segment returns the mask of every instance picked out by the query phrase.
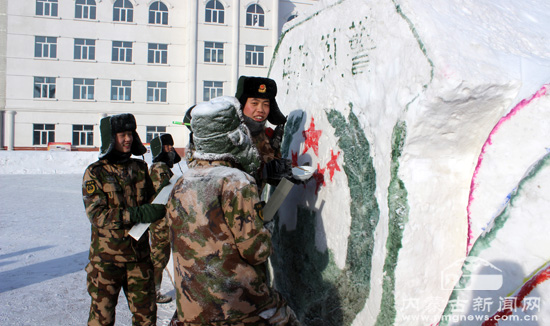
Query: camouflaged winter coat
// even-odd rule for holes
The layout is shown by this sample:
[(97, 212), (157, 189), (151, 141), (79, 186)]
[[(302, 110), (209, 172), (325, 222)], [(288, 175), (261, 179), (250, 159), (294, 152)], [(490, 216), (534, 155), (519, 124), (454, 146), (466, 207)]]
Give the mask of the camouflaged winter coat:
[(156, 193), (161, 189), (161, 185), (170, 179), (174, 174), (166, 163), (162, 162), (157, 162), (152, 164), (151, 168), (149, 170), (149, 174), (151, 178), (155, 191)]
[(267, 133), (273, 133), (273, 130), (271, 128), (267, 128), (264, 132), (260, 132), (259, 134), (252, 136), (252, 139), (259, 153), (260, 153), (261, 159), (263, 163), (268, 162), (276, 158), (281, 158), (280, 150), (275, 150), (271, 145), (270, 138)]
[(120, 164), (112, 164), (103, 159), (89, 165), (83, 177), (83, 199), (86, 213), (91, 223), (91, 243), (89, 255), (89, 261), (99, 262), (103, 261), (123, 263), (140, 261), (148, 257), (150, 253), (149, 244), (149, 238), (147, 232), (137, 241), (127, 234), (134, 224), (130, 219), (130, 212), (125, 208), (138, 206), (149, 203), (154, 195), (154, 188), (148, 173), (147, 165), (144, 161), (137, 159), (131, 159), (127, 162)]
[[(261, 175), (263, 168), (264, 164), (274, 159), (277, 159), (282, 157), (280, 150), (275, 150), (271, 145), (270, 138), (267, 133), (271, 133), (274, 131), (270, 128), (266, 128), (265, 132), (260, 132), (259, 134), (252, 136), (252, 140), (258, 151), (260, 155), (262, 163), (259, 170)], [(258, 180), (258, 184), (260, 197), (266, 184), (268, 183), (276, 185), (278, 184), (278, 180), (275, 182), (271, 180)]]
[[(161, 273), (168, 263), (170, 256), (170, 249), (169, 230), (167, 218), (162, 218), (150, 224), (149, 228), (151, 243), (151, 257), (156, 270), (155, 273)], [(173, 175), (173, 173), (167, 164), (163, 162), (155, 162), (150, 168), (149, 173), (156, 193), (161, 192), (163, 184), (167, 184)], [(157, 286), (161, 286), (158, 282)]]
[(265, 262), (271, 253), (271, 234), (263, 227), (262, 206), (259, 202), (258, 191), (254, 179), (228, 162), (195, 160), (194, 165), (177, 182), (170, 196), (167, 206), (167, 213), (170, 227), (177, 294), (177, 316), (179, 321), (189, 323), (210, 323), (215, 324), (234, 323), (257, 314), (263, 309), (274, 304), (276, 299), (267, 283)]

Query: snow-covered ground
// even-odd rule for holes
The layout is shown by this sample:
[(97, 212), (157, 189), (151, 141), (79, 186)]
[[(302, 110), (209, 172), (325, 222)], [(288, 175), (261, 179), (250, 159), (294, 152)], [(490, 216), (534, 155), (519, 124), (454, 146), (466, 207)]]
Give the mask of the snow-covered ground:
[[(87, 264), (90, 239), (90, 224), (85, 214), (81, 192), (82, 175), (86, 166), (97, 158), (97, 153), (56, 152), (2, 152), (0, 156), (0, 305), (0, 325), (23, 326), (48, 325), (63, 326), (86, 325), (90, 301), (86, 289), (86, 275), (84, 268)], [(131, 325), (131, 317), (126, 300), (121, 293), (117, 310), (117, 325)], [(175, 309), (175, 302), (158, 305), (158, 326), (167, 325)], [(165, 271), (162, 290), (175, 298), (174, 288), (171, 283), (169, 274)]]

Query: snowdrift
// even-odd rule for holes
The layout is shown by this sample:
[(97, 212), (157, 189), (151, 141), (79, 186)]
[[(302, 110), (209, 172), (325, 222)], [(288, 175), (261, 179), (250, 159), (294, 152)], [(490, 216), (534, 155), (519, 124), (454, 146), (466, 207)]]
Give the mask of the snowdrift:
[(278, 104), (288, 117), (283, 145), (283, 154), (297, 164), (318, 167), (313, 179), (304, 186), (295, 186), (279, 213), (274, 238), (276, 249), (272, 261), (276, 285), (307, 325), (503, 325), (513, 319), (523, 325), (540, 325), (550, 319), (549, 268), (550, 227), (546, 215), (549, 205), (550, 149), (550, 3), (542, 1), (390, 1), (323, 1), (315, 10), (286, 24), (268, 75), (279, 83)]

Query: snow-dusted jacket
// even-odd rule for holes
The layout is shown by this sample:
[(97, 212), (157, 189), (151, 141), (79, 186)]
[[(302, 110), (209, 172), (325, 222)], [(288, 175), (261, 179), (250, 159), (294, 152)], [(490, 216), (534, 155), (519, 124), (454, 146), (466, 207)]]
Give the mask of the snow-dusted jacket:
[(148, 172), (147, 165), (143, 160), (133, 159), (121, 164), (112, 164), (103, 159), (89, 165), (84, 174), (82, 191), (86, 213), (91, 223), (91, 243), (89, 257), (90, 261), (129, 262), (140, 261), (150, 255), (149, 236), (145, 232), (138, 242), (127, 234), (134, 224), (130, 219), (130, 214), (127, 208), (139, 206), (150, 202), (155, 192)]
[(176, 183), (167, 205), (167, 214), (170, 227), (177, 294), (177, 317), (180, 322), (203, 324), (232, 324), (256, 315), (263, 309), (276, 303), (272, 292), (267, 283), (265, 263), (272, 250), (270, 232), (263, 227), (262, 210), (254, 178), (225, 161), (206, 161), (197, 159), (192, 167)]

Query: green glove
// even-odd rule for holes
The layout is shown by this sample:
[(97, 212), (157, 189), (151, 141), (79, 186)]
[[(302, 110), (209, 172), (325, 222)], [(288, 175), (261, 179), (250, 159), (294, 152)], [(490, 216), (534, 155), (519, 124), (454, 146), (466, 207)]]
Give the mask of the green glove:
[(166, 185), (170, 184), (170, 179), (164, 179), (160, 186), (159, 187), (155, 194), (155, 197), (159, 194)]
[(164, 217), (166, 213), (165, 206), (160, 204), (145, 204), (140, 206), (134, 207), (128, 207), (130, 214), (130, 220), (135, 223), (151, 223), (156, 221)]

